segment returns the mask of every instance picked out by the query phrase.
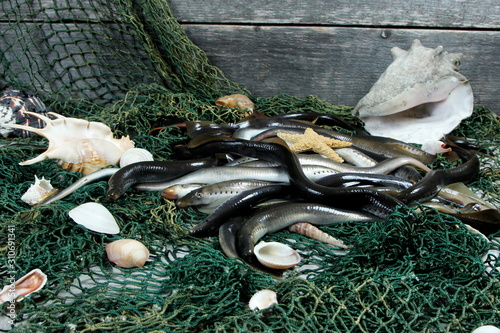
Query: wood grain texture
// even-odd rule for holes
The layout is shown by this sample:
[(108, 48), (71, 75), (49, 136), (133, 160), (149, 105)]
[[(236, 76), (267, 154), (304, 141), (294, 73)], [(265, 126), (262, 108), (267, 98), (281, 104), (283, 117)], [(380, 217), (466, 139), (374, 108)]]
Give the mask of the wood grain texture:
[(448, 53), (463, 53), (460, 72), (470, 80), (475, 96), (475, 103), (488, 106), (497, 111), (500, 100), (500, 32), (495, 32), (411, 29), (388, 29), (333, 27), (222, 26), (218, 25), (185, 25), (188, 36), (200, 47), (206, 51), (212, 63), (220, 68), (230, 79), (245, 84), (255, 96), (271, 96), (278, 93), (287, 93), (301, 97), (308, 95), (315, 95), (333, 104), (353, 106), (367, 93), (373, 84), (392, 61), (390, 50), (394, 45), (407, 50), (414, 39), (420, 39), (424, 46), (434, 48), (441, 44)]
[(452, 28), (487, 28), (498, 29), (500, 21), (500, 2), (496, 0), (413, 0), (405, 1), (383, 0), (361, 0), (357, 1), (345, 0), (317, 0), (311, 1), (265, 0), (167, 0), (174, 15), (180, 22), (193, 23), (223, 23), (267, 24), (337, 26), (390, 26)]

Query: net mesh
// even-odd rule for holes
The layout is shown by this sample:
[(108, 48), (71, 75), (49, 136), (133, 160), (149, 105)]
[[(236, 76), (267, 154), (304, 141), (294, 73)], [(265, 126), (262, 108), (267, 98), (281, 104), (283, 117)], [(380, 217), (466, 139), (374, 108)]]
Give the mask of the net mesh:
[[(267, 235), (264, 240), (276, 240), (290, 245), (301, 253), (303, 261), (280, 281), (224, 255), (216, 238), (194, 238), (187, 236), (187, 230), (205, 216), (193, 209), (180, 210), (156, 193), (130, 190), (116, 202), (105, 201), (106, 180), (90, 184), (64, 199), (45, 206), (29, 207), (19, 199), (34, 181), (34, 174), (50, 180), (55, 188), (65, 188), (80, 178), (81, 174), (64, 171), (51, 159), (31, 166), (19, 166), (18, 162), (39, 154), (46, 142), (38, 136), (27, 139), (3, 139), (0, 148), (1, 233), (0, 238), (1, 281), (7, 281), (13, 273), (17, 279), (34, 268), (40, 268), (48, 277), (47, 286), (16, 304), (14, 332), (83, 332), (100, 331), (145, 332), (469, 332), (480, 325), (500, 323), (500, 264), (493, 255), (483, 256), (490, 250), (500, 250), (499, 245), (471, 232), (456, 218), (425, 208), (417, 223), (408, 223), (409, 208), (400, 208), (384, 222), (357, 222), (321, 228), (353, 247), (348, 254), (340, 255), (327, 245), (287, 231)], [(131, 134), (136, 146), (148, 149), (158, 161), (175, 158), (173, 145), (186, 139), (185, 133), (178, 127), (168, 127), (149, 135), (152, 129), (181, 120), (207, 120), (223, 123), (236, 122), (241, 116), (238, 109), (221, 110), (214, 105), (215, 98), (231, 93), (249, 93), (242, 86), (227, 79), (187, 37), (170, 12), (166, 1), (19, 1), (2, 2), (1, 22), (7, 27), (0, 32), (1, 84), (37, 92), (54, 112), (107, 123), (117, 136)], [(472, 117), (464, 121), (454, 133), (471, 139), (489, 151), (480, 155), (483, 169), (470, 185), (495, 206), (500, 208), (498, 145), (500, 141), (500, 124), (487, 108), (477, 106)], [(309, 111), (333, 113), (355, 123), (350, 107), (334, 106), (313, 96), (302, 98), (285, 95), (254, 99), (257, 109), (267, 115)], [(75, 224), (68, 216), (68, 210), (89, 201), (99, 202), (110, 210), (121, 228), (120, 235), (98, 234)], [(121, 269), (109, 262), (103, 246), (120, 238), (138, 239), (149, 247), (152, 257), (141, 269)], [(249, 311), (246, 302), (259, 289), (274, 289), (280, 302), (267, 311)], [(7, 302), (1, 306), (0, 329), (9, 330)], [(436, 161), (434, 167), (451, 167), (445, 159)], [(9, 240), (15, 245), (14, 257), (9, 255)]]

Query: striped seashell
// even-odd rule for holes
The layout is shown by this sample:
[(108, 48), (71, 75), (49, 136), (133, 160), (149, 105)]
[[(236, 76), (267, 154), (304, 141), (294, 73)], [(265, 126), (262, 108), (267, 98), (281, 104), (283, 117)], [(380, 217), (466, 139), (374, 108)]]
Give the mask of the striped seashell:
[(306, 236), (312, 239), (318, 240), (324, 243), (336, 246), (345, 249), (349, 248), (342, 241), (333, 237), (327, 233), (321, 230), (317, 227), (309, 223), (305, 222), (298, 222), (290, 225), (288, 229), (293, 232)]

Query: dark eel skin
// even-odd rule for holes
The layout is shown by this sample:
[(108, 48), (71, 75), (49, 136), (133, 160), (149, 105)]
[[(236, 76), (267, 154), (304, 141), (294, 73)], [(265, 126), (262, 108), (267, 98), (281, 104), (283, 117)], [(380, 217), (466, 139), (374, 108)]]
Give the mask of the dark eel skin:
[(266, 234), (278, 231), (300, 221), (306, 221), (312, 224), (321, 225), (329, 225), (353, 221), (365, 221), (378, 220), (370, 214), (362, 213), (344, 209), (339, 209), (316, 203), (301, 202), (297, 203), (281, 203), (269, 206), (260, 210), (247, 220), (241, 227), (237, 234), (236, 243), (237, 252), (246, 262), (255, 263), (254, 246), (256, 242)]
[(123, 194), (129, 188), (135, 184), (142, 183), (162, 182), (177, 178), (196, 170), (213, 166), (218, 162), (214, 157), (205, 157), (196, 159), (173, 161), (152, 161), (140, 162), (129, 165), (122, 168), (112, 175), (108, 182), (108, 189), (106, 195), (106, 200), (115, 200)]
[(219, 206), (201, 222), (190, 229), (189, 234), (196, 237), (205, 237), (210, 236), (228, 219), (236, 214), (242, 215), (249, 211), (251, 206), (272, 198), (277, 198), (283, 196), (291, 187), (287, 184), (272, 184), (253, 189), (244, 191), (229, 199)]
[(389, 175), (382, 174), (360, 173), (339, 173), (337, 174), (329, 175), (322, 178), (316, 181), (317, 184), (333, 187), (342, 186), (344, 188), (346, 183), (356, 183), (356, 185), (368, 185), (385, 186), (392, 187), (398, 189), (406, 189), (412, 186), (414, 184), (407, 180), (397, 177)]
[(470, 181), (478, 174), (480, 166), (479, 160), (476, 154), (454, 145), (453, 150), (461, 157), (463, 164), (453, 168), (448, 169), (434, 170), (426, 174), (423, 179), (411, 187), (401, 192), (395, 196), (407, 205), (413, 202), (421, 202), (429, 200), (437, 194), (441, 188), (447, 185), (458, 182), (462, 182), (466, 183)]
[(325, 203), (334, 207), (339, 207), (356, 210), (361, 210), (383, 219), (387, 218), (390, 213), (398, 206), (404, 205), (401, 201), (389, 195), (365, 188), (332, 188), (316, 184), (308, 179), (305, 175), (295, 153), (291, 152), (288, 148), (276, 143), (262, 142), (228, 138), (224, 139), (214, 136), (202, 137), (198, 137), (191, 141), (187, 148), (196, 156), (206, 156), (210, 154), (226, 153), (258, 158), (271, 162), (277, 163), (287, 171), (291, 185), (297, 194), (302, 195), (317, 202)]

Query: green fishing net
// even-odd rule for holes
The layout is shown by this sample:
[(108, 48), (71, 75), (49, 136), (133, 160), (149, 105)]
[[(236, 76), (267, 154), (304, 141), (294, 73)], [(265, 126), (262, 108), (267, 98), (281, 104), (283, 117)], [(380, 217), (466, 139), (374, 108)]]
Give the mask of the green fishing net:
[[(45, 287), (9, 308), (10, 302), (2, 303), (0, 310), (0, 330), (10, 330), (9, 314), (15, 313), (13, 332), (453, 332), (470, 332), (477, 326), (500, 323), (500, 264), (492, 251), (500, 249), (500, 245), (470, 230), (456, 218), (421, 206), (412, 208), (423, 210), (417, 222), (409, 223), (409, 207), (401, 207), (384, 222), (360, 222), (321, 227), (325, 231), (351, 245), (348, 253), (341, 253), (325, 244), (285, 230), (265, 236), (264, 240), (275, 240), (288, 244), (301, 253), (302, 263), (279, 280), (225, 256), (216, 238), (192, 238), (186, 232), (206, 215), (191, 208), (182, 210), (156, 192), (142, 192), (132, 189), (116, 201), (105, 201), (106, 180), (90, 184), (63, 199), (47, 205), (30, 207), (19, 199), (37, 177), (50, 179), (55, 188), (64, 189), (80, 178), (81, 174), (64, 171), (56, 162), (49, 160), (30, 166), (19, 166), (19, 162), (36, 156), (45, 149), (46, 140), (38, 136), (25, 139), (2, 139), (0, 146), (0, 278), (4, 286), (37, 267), (49, 277)], [(219, 123), (233, 123), (241, 118), (241, 109), (218, 109), (214, 104), (215, 98), (232, 93), (244, 93), (252, 97), (259, 111), (267, 115), (310, 111), (337, 114), (352, 122), (359, 122), (350, 115), (351, 108), (331, 105), (313, 96), (302, 98), (286, 95), (265, 98), (252, 96), (245, 88), (227, 79), (187, 37), (170, 12), (166, 1), (14, 1), (2, 2), (1, 21), (9, 23), (0, 33), (1, 85), (36, 92), (54, 112), (104, 123), (111, 127), (117, 137), (130, 134), (137, 147), (147, 148), (157, 161), (176, 158), (175, 145), (186, 140), (185, 130), (175, 126), (165, 126), (188, 120), (207, 120)], [(468, 138), (486, 150), (480, 154), (482, 171), (468, 186), (498, 208), (500, 123), (487, 108), (476, 106), (474, 113), (452, 134)], [(98, 202), (107, 207), (116, 219), (121, 231), (116, 235), (101, 234), (74, 223), (68, 216), (70, 209), (87, 202)], [(107, 260), (104, 246), (121, 238), (138, 239), (147, 246), (152, 256), (143, 268), (121, 269)], [(277, 292), (278, 303), (268, 310), (250, 311), (247, 304), (251, 296), (260, 289), (271, 289)], [(444, 159), (438, 159), (432, 167), (443, 168), (454, 166)]]

